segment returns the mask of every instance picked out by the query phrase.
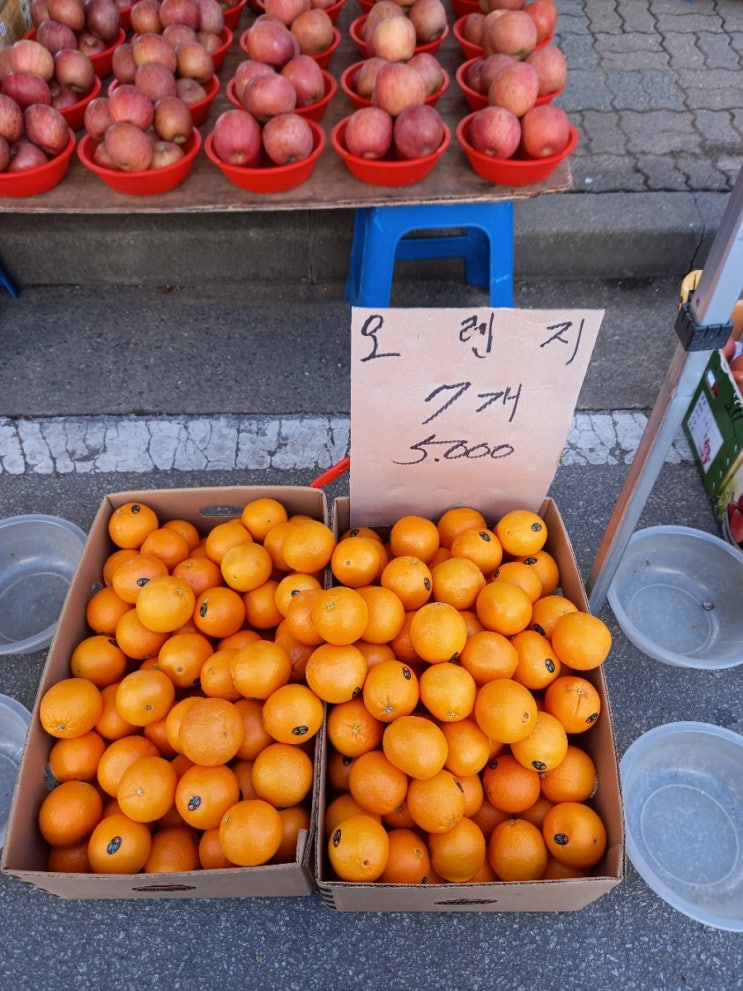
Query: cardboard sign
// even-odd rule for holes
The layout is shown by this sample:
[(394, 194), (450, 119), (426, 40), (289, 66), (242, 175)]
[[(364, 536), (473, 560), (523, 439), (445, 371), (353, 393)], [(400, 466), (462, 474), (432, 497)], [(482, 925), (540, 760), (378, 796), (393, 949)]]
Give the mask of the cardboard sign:
[(538, 509), (552, 482), (572, 421), (574, 409), (604, 313), (596, 310), (440, 309), (352, 309), (350, 525), (383, 525), (409, 513), (435, 518), (452, 505), (474, 505), (492, 519), (513, 508)]

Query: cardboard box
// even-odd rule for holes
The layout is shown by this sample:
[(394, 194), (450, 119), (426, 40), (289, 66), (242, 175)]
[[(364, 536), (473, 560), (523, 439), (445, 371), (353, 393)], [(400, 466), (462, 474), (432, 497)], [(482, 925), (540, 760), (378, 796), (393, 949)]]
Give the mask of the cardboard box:
[(79, 564), (69, 590), (43, 672), (11, 807), (1, 865), (3, 872), (66, 899), (225, 898), (306, 896), (314, 889), (312, 856), (319, 788), (319, 750), (316, 746), (311, 830), (300, 838), (295, 863), (218, 870), (204, 870), (165, 875), (110, 875), (53, 873), (45, 869), (48, 849), (37, 828), (37, 811), (48, 790), (45, 771), (53, 739), (42, 729), (38, 717), (39, 701), (46, 689), (69, 674), (69, 658), (74, 645), (90, 633), (85, 621), (85, 606), (93, 590), (100, 585), (102, 564), (113, 548), (106, 528), (112, 509), (132, 499), (151, 505), (163, 520), (176, 517), (190, 520), (205, 534), (217, 523), (239, 516), (243, 506), (251, 499), (268, 494), (283, 502), (290, 514), (303, 513), (329, 523), (327, 500), (322, 489), (287, 487), (239, 487), (122, 492), (106, 496), (97, 511)]
[(28, 0), (0, 0), (0, 47), (9, 47), (24, 36), (32, 26), (30, 14), (30, 5)]
[[(601, 697), (602, 713), (598, 722), (580, 741), (596, 763), (599, 782), (597, 794), (591, 803), (602, 818), (607, 830), (608, 841), (605, 856), (588, 877), (578, 879), (476, 884), (444, 884), (402, 885), (383, 883), (353, 884), (336, 879), (329, 867), (324, 836), (324, 821), (327, 738), (322, 737), (320, 751), (320, 780), (321, 794), (317, 827), (316, 879), (321, 896), (328, 907), (341, 912), (391, 911), (398, 912), (546, 912), (579, 910), (607, 893), (622, 880), (624, 871), (623, 816), (616, 754), (609, 702), (603, 672), (600, 668), (584, 674), (596, 685)], [(588, 605), (572, 547), (556, 503), (547, 498), (539, 509), (547, 525), (549, 536), (547, 547), (558, 563), (563, 593), (581, 609), (588, 612)], [(349, 523), (349, 499), (335, 501), (335, 526), (337, 534), (343, 532)]]

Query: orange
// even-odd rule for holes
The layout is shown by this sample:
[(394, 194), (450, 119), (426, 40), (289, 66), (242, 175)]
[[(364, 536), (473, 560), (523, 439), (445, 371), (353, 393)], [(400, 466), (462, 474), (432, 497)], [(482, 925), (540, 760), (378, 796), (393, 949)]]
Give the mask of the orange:
[(414, 715), (404, 715), (397, 718), (387, 725), (384, 731), (382, 742), (383, 753), (391, 763), (412, 778), (424, 779), (432, 777), (444, 767), (448, 751), (446, 739), (441, 729), (432, 721), (424, 716)]
[[(326, 839), (339, 823), (349, 816), (355, 814), (364, 813), (365, 811), (356, 801), (349, 792), (343, 792), (330, 801), (325, 809), (324, 824), (324, 835)], [(377, 815), (375, 817), (381, 822), (381, 816)]]
[(127, 667), (127, 657), (110, 635), (97, 634), (81, 640), (73, 650), (70, 659), (70, 672), (72, 676), (89, 680), (100, 688), (113, 683), (122, 677)]
[(400, 518), (395, 522), (390, 531), (389, 540), (390, 553), (394, 557), (410, 556), (418, 558), (425, 563), (429, 563), (439, 547), (439, 533), (436, 524), (432, 521), (423, 517), (414, 515), (408, 515)]
[(161, 756), (150, 756), (140, 758), (132, 763), (123, 773), (116, 794), (117, 801), (122, 812), (136, 822), (154, 822), (167, 813), (174, 803), (175, 792), (178, 776), (170, 762)]
[(137, 760), (146, 756), (155, 757), (159, 755), (158, 747), (151, 741), (142, 735), (135, 735), (112, 741), (107, 747), (99, 760), (97, 771), (97, 782), (105, 793), (115, 798), (122, 777), (127, 768)]
[(94, 728), (103, 711), (103, 702), (100, 689), (91, 681), (85, 678), (71, 677), (59, 681), (45, 691), (40, 701), (39, 716), (43, 728), (54, 738), (71, 738), (81, 736)]
[(236, 689), (243, 697), (264, 700), (277, 688), (288, 683), (291, 675), (291, 664), (288, 652), (280, 644), (264, 639), (260, 639), (235, 650), (230, 659), (230, 671), (233, 683)]
[(218, 638), (224, 638), (238, 631), (242, 626), (245, 620), (245, 607), (241, 595), (233, 589), (222, 586), (216, 586), (206, 590), (196, 597), (195, 605), (193, 613), (193, 620), (198, 630), (208, 636)]
[(587, 679), (577, 675), (563, 675), (555, 680), (547, 689), (544, 696), (544, 709), (558, 718), (568, 734), (576, 734), (585, 732), (595, 724), (601, 712), (601, 699), (597, 688)]
[(177, 753), (176, 749), (170, 744), (167, 738), (166, 723), (166, 717), (160, 720), (149, 724), (143, 728), (142, 732), (145, 737), (153, 742), (157, 747), (160, 755), (168, 759), (172, 759)]
[(405, 622), (405, 609), (397, 595), (390, 589), (377, 585), (368, 585), (356, 589), (366, 602), (368, 615), (367, 623), (362, 634), (362, 639), (373, 644), (383, 644), (391, 642), (401, 631)]
[(480, 686), (475, 702), (474, 715), (477, 724), (490, 740), (502, 743), (511, 744), (528, 736), (536, 722), (537, 706), (533, 695), (526, 687), (511, 679), (499, 678)]
[(568, 801), (555, 804), (546, 814), (543, 825), (543, 833), (548, 850), (557, 861), (569, 867), (586, 869), (594, 866), (605, 853), (607, 842), (606, 829), (599, 815), (590, 807), (584, 803)]
[(112, 587), (112, 577), (115, 570), (125, 561), (134, 559), (138, 557), (139, 553), (138, 549), (132, 548), (119, 548), (106, 557), (103, 565), (102, 574), (103, 584), (108, 587)]
[(339, 645), (351, 644), (362, 636), (368, 621), (368, 608), (365, 600), (357, 590), (340, 586), (322, 590), (316, 595), (311, 614), (312, 623), (319, 636), (328, 643)]
[(484, 628), (477, 617), (476, 613), (474, 609), (470, 609), (468, 610), (461, 610), (462, 617), (464, 618), (467, 630), (468, 639), (476, 633), (478, 632), (482, 632)]
[(159, 526), (159, 521), (156, 513), (152, 508), (144, 504), (130, 501), (125, 503), (113, 510), (108, 522), (108, 532), (114, 544), (120, 548), (139, 548), (148, 534)]
[(131, 609), (121, 617), (116, 627), (115, 638), (120, 647), (128, 657), (134, 660), (144, 661), (156, 656), (168, 637), (168, 633), (154, 631), (145, 626), (139, 617), (135, 609)]
[(567, 801), (585, 802), (593, 796), (597, 787), (597, 772), (595, 764), (589, 754), (580, 748), (571, 744), (568, 748), (564, 759), (557, 767), (540, 774), (542, 794), (552, 803)]
[(52, 776), (59, 782), (71, 780), (92, 781), (96, 779), (98, 763), (106, 747), (105, 739), (94, 729), (79, 737), (56, 740), (49, 753), (48, 764)]
[(428, 566), (423, 561), (416, 557), (407, 555), (403, 557), (394, 557), (385, 565), (380, 576), (380, 584), (394, 592), (402, 603), (406, 611), (416, 610), (426, 603), (431, 597), (433, 585), (431, 572)]
[(220, 698), (235, 702), (242, 697), (232, 678), (231, 668), (232, 660), (238, 648), (224, 648), (217, 650), (207, 659), (202, 667), (200, 677), (200, 688), (205, 696)]
[(336, 875), (342, 880), (360, 883), (376, 881), (380, 878), (385, 868), (389, 854), (389, 841), (386, 829), (376, 818), (368, 814), (360, 814), (347, 817), (335, 829), (329, 837), (327, 847), (330, 864)]
[(490, 575), (500, 564), (503, 557), (503, 551), (499, 541), (493, 530), (485, 528), (474, 528), (462, 531), (455, 536), (451, 544), (450, 551), (452, 556), (465, 558), (473, 562), (484, 575)]
[(184, 826), (173, 826), (156, 830), (152, 837), (150, 853), (143, 868), (144, 873), (159, 874), (168, 874), (199, 869), (198, 838), (194, 830)]
[(470, 817), (478, 824), (482, 831), (487, 841), (496, 826), (509, 819), (511, 815), (495, 808), (485, 796), (477, 812), (471, 813)]
[(531, 690), (536, 691), (544, 689), (560, 675), (561, 664), (554, 654), (549, 641), (535, 630), (526, 629), (515, 635), (511, 641), (517, 652), (518, 662), (512, 677)]
[(459, 656), (459, 664), (471, 674), (477, 684), (481, 685), (498, 678), (512, 678), (518, 663), (518, 654), (510, 639), (499, 633), (489, 630), (481, 630), (470, 636)]
[(263, 631), (275, 629), (283, 619), (282, 615), (276, 603), (276, 592), (279, 582), (275, 579), (268, 579), (256, 588), (243, 593), (243, 600), (245, 612), (245, 623), (254, 629)]
[(253, 542), (240, 543), (228, 548), (223, 555), (220, 562), (220, 570), (225, 583), (229, 587), (241, 592), (246, 592), (256, 588), (268, 580), (273, 570), (273, 561), (268, 551), (259, 543)]
[(205, 830), (218, 827), (224, 813), (240, 799), (240, 790), (237, 777), (230, 767), (222, 765), (207, 768), (194, 764), (180, 776), (176, 785), (174, 798), (175, 806), (185, 823), (196, 829)]
[(542, 596), (553, 595), (559, 586), (560, 578), (558, 565), (554, 557), (544, 549), (533, 554), (516, 559), (535, 570), (539, 577), (542, 585)]
[(464, 816), (450, 829), (443, 833), (434, 833), (429, 836), (428, 841), (431, 858), (431, 864), (435, 872), (448, 881), (455, 883), (463, 883), (471, 880), (481, 868), (486, 858), (486, 841), (481, 829), (472, 819)]
[(315, 648), (308, 659), (305, 668), (305, 678), (308, 685), (323, 701), (330, 703), (338, 703), (346, 701), (361, 693), (368, 666), (364, 655), (354, 644), (340, 645), (325, 643)]
[(365, 706), (374, 717), (385, 723), (391, 722), (395, 717), (411, 714), (419, 702), (419, 691), (418, 678), (409, 666), (398, 660), (381, 661), (369, 669), (364, 683), (362, 695)]
[(303, 748), (278, 742), (269, 744), (255, 757), (252, 773), (252, 785), (258, 797), (267, 801), (278, 808), (283, 808), (301, 803), (310, 792), (313, 782), (313, 761)]
[[(289, 572), (294, 570), (289, 567), (283, 557), (283, 544), (294, 523), (290, 519), (273, 526), (266, 535), (263, 541), (263, 546), (269, 551), (276, 571), (280, 571)], [(303, 569), (295, 569), (301, 572)]]
[(244, 867), (255, 866), (266, 863), (276, 854), (281, 843), (283, 830), (281, 818), (276, 808), (269, 803), (259, 799), (242, 799), (226, 811), (219, 825), (219, 843), (224, 853), (231, 862)]
[(587, 874), (587, 869), (569, 866), (558, 861), (550, 854), (548, 858), (548, 863), (547, 868), (543, 876), (545, 880), (563, 880), (571, 878), (585, 877)]
[(438, 723), (447, 743), (447, 756), (444, 766), (458, 777), (467, 776), (478, 773), (484, 768), (490, 755), (490, 745), (487, 737), (472, 718), (466, 718), (456, 721)]
[(197, 527), (188, 520), (180, 518), (171, 518), (162, 523), (162, 526), (167, 529), (174, 530), (184, 538), (191, 552), (197, 548), (201, 541), (201, 536)]
[(489, 761), (482, 774), (483, 788), (488, 801), (497, 809), (511, 814), (522, 813), (536, 802), (540, 795), (540, 776), (535, 770), (525, 768), (509, 753), (505, 753)]
[(519, 813), (519, 817), (529, 821), (540, 829), (542, 828), (544, 817), (554, 803), (550, 801), (541, 793), (540, 797), (527, 809)]
[(512, 636), (529, 626), (532, 616), (532, 603), (530, 597), (521, 587), (505, 581), (489, 581), (476, 598), (475, 608), (478, 618), (485, 628), (500, 633), (505, 636)]
[(110, 637), (114, 635), (117, 623), (121, 616), (131, 608), (131, 604), (121, 599), (112, 587), (106, 585), (95, 592), (87, 603), (85, 617), (89, 627), (97, 634), (104, 634)]
[(545, 711), (538, 711), (534, 726), (526, 738), (511, 743), (511, 753), (524, 767), (533, 768), (540, 772), (554, 769), (564, 760), (568, 746), (567, 735), (561, 723), (553, 716)]
[(216, 649), (223, 650), (238, 649), (257, 640), (262, 639), (261, 634), (254, 630), (242, 628), (227, 637), (218, 639), (216, 645)]
[(550, 639), (557, 620), (566, 613), (577, 611), (577, 606), (568, 599), (559, 594), (543, 595), (532, 606), (532, 616), (529, 624), (530, 628), (535, 630)]
[(134, 821), (122, 813), (114, 813), (101, 820), (91, 834), (88, 845), (88, 855), (91, 866), (95, 873), (108, 874), (135, 874), (142, 870), (148, 858), (151, 849), (152, 839), (148, 825)]
[(51, 846), (70, 846), (78, 844), (88, 837), (101, 818), (103, 810), (103, 801), (97, 788), (89, 782), (71, 780), (60, 783), (46, 795), (41, 804), (38, 815), (38, 824), (42, 836)]
[(160, 577), (168, 574), (168, 569), (164, 562), (155, 556), (137, 553), (135, 557), (124, 560), (112, 573), (111, 586), (120, 599), (130, 604), (135, 604), (140, 591), (149, 581), (156, 577)]
[(226, 551), (231, 547), (239, 543), (252, 542), (253, 538), (247, 529), (239, 519), (231, 519), (215, 525), (206, 536), (204, 543), (204, 549), (207, 557), (219, 566)]
[(503, 515), (496, 524), (495, 531), (505, 553), (514, 557), (520, 557), (534, 554), (543, 548), (547, 540), (548, 534), (545, 522), (539, 515), (531, 511), (523, 509), (515, 509)]
[(299, 804), (279, 809), (282, 826), (282, 838), (278, 849), (271, 861), (275, 863), (290, 863), (298, 860), (298, 843), (302, 832), (309, 833), (311, 824), (311, 818), (308, 810), (304, 805)]
[(313, 610), (318, 597), (322, 594), (322, 588), (315, 589), (309, 588), (297, 592), (289, 603), (284, 617), (287, 628), (296, 639), (310, 646), (316, 646), (323, 642), (323, 638), (314, 627)]
[(383, 660), (390, 660), (395, 659), (395, 654), (391, 646), (387, 643), (373, 643), (362, 639), (355, 642), (354, 646), (363, 654), (367, 662), (367, 668)]
[(187, 559), (192, 551), (185, 537), (172, 527), (159, 527), (149, 533), (140, 547), (140, 552), (144, 554), (150, 554), (161, 559), (165, 564), (169, 572), (179, 563)]
[(427, 603), (415, 611), (410, 624), (410, 636), (412, 647), (420, 658), (432, 664), (456, 660), (464, 647), (467, 639), (467, 630), (465, 621), (454, 606), (443, 602), (436, 601)]
[(210, 640), (201, 633), (174, 633), (164, 643), (157, 656), (157, 668), (167, 674), (177, 688), (190, 688), (198, 684), (203, 665), (214, 652)]
[(349, 770), (348, 782), (350, 794), (365, 811), (381, 815), (392, 812), (400, 806), (405, 798), (408, 787), (408, 777), (406, 773), (391, 762), (382, 750), (373, 750), (358, 756)]
[(510, 560), (501, 564), (493, 573), (492, 580), (497, 581), (507, 581), (517, 585), (525, 591), (532, 603), (542, 596), (542, 584), (538, 572), (521, 561)]
[(203, 831), (199, 839), (198, 848), (199, 861), (202, 869), (209, 870), (230, 868), (236, 866), (226, 857), (219, 844), (219, 827)]
[(115, 705), (115, 697), (118, 686), (118, 682), (101, 689), (101, 696), (103, 703), (103, 710), (94, 728), (107, 742), (124, 737), (137, 732), (138, 728), (121, 717)]
[(442, 514), (437, 523), (437, 528), (439, 532), (439, 543), (446, 548), (451, 548), (453, 541), (458, 534), (468, 529), (487, 529), (487, 524), (481, 512), (472, 507), (453, 507)]
[(429, 713), (437, 720), (444, 722), (454, 722), (466, 718), (472, 713), (477, 693), (477, 686), (471, 674), (457, 664), (444, 663), (432, 665), (423, 670), (419, 679), (419, 691), (421, 701)]
[(262, 542), (270, 530), (278, 524), (286, 521), (288, 517), (287, 510), (281, 502), (273, 497), (261, 496), (250, 500), (243, 509), (241, 515), (241, 522), (248, 530), (255, 541)]
[(584, 671), (599, 667), (608, 657), (612, 644), (612, 635), (606, 624), (598, 617), (585, 612), (575, 611), (559, 618), (555, 624), (550, 637), (553, 649), (562, 662), (575, 670)]
[(328, 712), (326, 728), (328, 739), (334, 748), (346, 757), (353, 758), (380, 745), (382, 740), (385, 723), (372, 715), (360, 697), (332, 706)]
[(456, 776), (465, 795), (464, 816), (471, 817), (477, 813), (484, 799), (484, 790), (480, 774), (472, 774), (464, 776)]
[(288, 569), (308, 573), (318, 572), (329, 564), (336, 542), (332, 530), (323, 522), (307, 518), (292, 521), (281, 546), (281, 554)]
[(330, 568), (337, 582), (348, 587), (356, 588), (373, 583), (380, 573), (385, 560), (380, 542), (364, 536), (350, 536), (340, 540), (333, 550), (330, 561)]
[(446, 769), (442, 769), (434, 776), (424, 780), (412, 779), (408, 785), (407, 804), (409, 813), (416, 825), (428, 833), (440, 833), (452, 828), (464, 816), (465, 800), (464, 791), (456, 776)]
[(221, 583), (222, 579), (221, 572), (218, 565), (206, 556), (196, 557), (192, 556), (176, 565), (172, 570), (172, 576), (187, 584), (192, 590), (195, 596), (199, 596), (204, 591)]
[(415, 829), (416, 825), (409, 813), (407, 805), (407, 798), (399, 805), (393, 811), (382, 816), (381, 820), (388, 829), (399, 828), (406, 828)]
[(396, 658), (401, 661), (411, 664), (419, 664), (421, 661), (414, 649), (410, 637), (410, 627), (415, 611), (405, 611), (403, 625), (399, 633), (390, 641), (390, 645)]
[(262, 749), (272, 742), (272, 738), (263, 725), (263, 704), (261, 700), (242, 698), (234, 703), (243, 721), (244, 734), (243, 741), (235, 756), (240, 759), (253, 760)]
[(388, 855), (386, 865), (379, 879), (381, 882), (399, 884), (425, 884), (431, 870), (431, 859), (426, 844), (414, 829), (400, 827), (388, 830)]
[(240, 799), (256, 798), (258, 797), (254, 789), (252, 781), (252, 773), (254, 761), (250, 760), (236, 759), (230, 763), (230, 767), (233, 771), (237, 779), (240, 791)]
[(328, 751), (327, 770), (327, 785), (329, 790), (334, 793), (348, 793), (348, 775), (355, 758), (345, 756), (331, 746)]
[(452, 556), (445, 560), (431, 567), (432, 585), (432, 597), (435, 601), (446, 603), (458, 610), (473, 609), (479, 593), (485, 586), (486, 579), (477, 564), (465, 557)]
[(352, 536), (364, 536), (382, 543), (382, 538), (379, 531), (372, 527), (364, 526), (357, 526), (348, 529), (341, 534), (341, 538)]
[(275, 604), (283, 618), (286, 614), (290, 603), (298, 592), (308, 589), (318, 590), (322, 588), (320, 581), (313, 575), (309, 575), (297, 572), (293, 572), (286, 575), (279, 580), (275, 590)]
[(244, 729), (242, 716), (231, 701), (220, 698), (200, 698), (184, 712), (180, 725), (179, 739), (181, 752), (195, 764), (210, 767), (226, 763), (235, 756), (244, 738)]
[(90, 873), (92, 869), (88, 856), (88, 842), (86, 838), (80, 843), (67, 847), (50, 847), (47, 859), (47, 870), (51, 872), (70, 873)]
[(541, 832), (536, 826), (524, 819), (512, 818), (495, 827), (488, 842), (487, 852), (490, 863), (499, 880), (508, 882), (538, 880), (543, 877), (547, 866), (548, 850)]
[(278, 688), (265, 700), (263, 711), (263, 720), (265, 729), (277, 742), (300, 744), (312, 739), (321, 727), (324, 713), (323, 704), (319, 697), (306, 685), (289, 683)]
[(290, 680), (295, 683), (304, 683), (304, 673), (308, 659), (314, 646), (303, 643), (293, 636), (283, 622), (274, 630), (274, 642), (283, 646), (289, 655), (292, 671)]
[(166, 673), (155, 669), (149, 670), (140, 669), (130, 673), (121, 680), (116, 691), (116, 706), (121, 716), (127, 721), (135, 726), (142, 727), (165, 718), (175, 699), (175, 687)]
[(181, 627), (192, 618), (196, 597), (188, 584), (170, 575), (165, 575), (151, 580), (141, 589), (135, 604), (137, 615), (142, 623), (147, 629), (160, 633), (170, 633)]

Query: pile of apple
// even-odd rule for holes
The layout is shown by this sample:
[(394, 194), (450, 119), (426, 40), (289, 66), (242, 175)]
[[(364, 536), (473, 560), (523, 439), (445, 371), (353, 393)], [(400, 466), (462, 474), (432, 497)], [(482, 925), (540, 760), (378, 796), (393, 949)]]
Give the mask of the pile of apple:
[(23, 109), (34, 104), (48, 104), (61, 111), (79, 102), (93, 90), (96, 78), (95, 70), (89, 57), (78, 49), (61, 49), (53, 54), (39, 42), (31, 39), (22, 39), (5, 48), (0, 48), (0, 87), (5, 95), (11, 97)]
[(62, 49), (78, 49), (89, 56), (95, 56), (108, 49), (115, 42), (121, 31), (121, 19), (119, 9), (114, 0), (32, 0), (30, 7), (30, 17), (36, 31), (36, 39), (53, 54)]
[(469, 133), (469, 141), (476, 150), (500, 159), (509, 159), (519, 152), (527, 158), (540, 158), (561, 153), (569, 142), (570, 122), (564, 110), (550, 103), (537, 104), (537, 100), (563, 88), (567, 79), (567, 59), (557, 46), (545, 43), (554, 32), (557, 16), (554, 0), (481, 0), (481, 11), (465, 15), (462, 36), (483, 48), (483, 56), (470, 61), (463, 80), (471, 90), (486, 96), (488, 105), (474, 114)]
[(10, 96), (0, 92), (0, 173), (18, 173), (41, 167), (62, 153), (68, 145), (72, 132), (60, 111), (48, 104), (40, 103), (31, 104), (24, 109)]
[[(386, 52), (397, 52), (396, 60), (405, 60), (411, 57), (413, 49), (433, 43), (443, 36), (447, 26), (447, 9), (442, 0), (414, 0), (409, 4), (399, 4), (392, 0), (377, 0), (366, 17), (357, 21), (357, 34), (364, 43), (368, 57)], [(404, 18), (403, 22), (396, 21), (392, 25), (384, 22), (400, 16)]]
[(223, 112), (215, 121), (212, 131), (213, 151), (219, 160), (228, 165), (248, 167), (258, 167), (264, 165), (264, 159), (273, 166), (283, 166), (302, 161), (309, 157), (314, 148), (314, 136), (311, 126), (305, 118), (294, 112), (279, 113), (260, 122), (248, 110), (236, 108)]
[(196, 45), (204, 49), (210, 55), (223, 45), (224, 23), (224, 7), (216, 0), (136, 0), (130, 11), (131, 25), (134, 35), (153, 34), (163, 35), (174, 48), (187, 44), (188, 61), (194, 61), (198, 58), (202, 63), (206, 61)]
[(335, 29), (332, 19), (323, 7), (312, 6), (311, 0), (265, 0), (263, 13), (259, 14), (241, 36), (241, 46), (249, 58), (280, 68), (290, 59), (299, 54), (315, 56), (327, 51), (335, 39)]

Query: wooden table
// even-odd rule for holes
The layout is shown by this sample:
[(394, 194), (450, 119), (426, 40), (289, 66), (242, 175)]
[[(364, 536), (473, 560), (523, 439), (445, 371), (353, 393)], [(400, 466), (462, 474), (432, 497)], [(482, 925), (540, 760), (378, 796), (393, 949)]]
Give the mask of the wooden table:
[[(567, 191), (572, 185), (572, 174), (568, 159), (543, 183), (525, 187), (496, 186), (481, 179), (471, 169), (454, 136), (457, 122), (470, 111), (453, 75), (464, 58), (451, 31), (437, 54), (450, 76), (450, 86), (437, 105), (452, 132), (452, 142), (429, 176), (414, 185), (392, 189), (368, 185), (354, 178), (328, 143), (310, 178), (294, 190), (270, 195), (245, 192), (231, 184), (200, 150), (188, 179), (174, 191), (154, 197), (134, 197), (115, 192), (82, 165), (74, 153), (67, 176), (56, 188), (34, 198), (0, 198), (0, 213), (130, 214), (289, 211), (421, 203), (426, 204), (526, 199), (542, 194)], [(221, 86), (205, 124), (200, 129), (205, 138), (218, 115), (231, 106), (224, 91), (238, 63), (246, 58), (239, 46), (239, 37), (256, 16), (246, 8), (219, 75)], [(363, 12), (355, 0), (349, 0), (338, 21), (343, 40), (331, 59), (329, 70), (338, 80), (343, 70), (363, 57), (349, 35), (348, 25)], [(352, 112), (354, 106), (339, 87), (321, 123), (327, 135), (338, 120)]]

